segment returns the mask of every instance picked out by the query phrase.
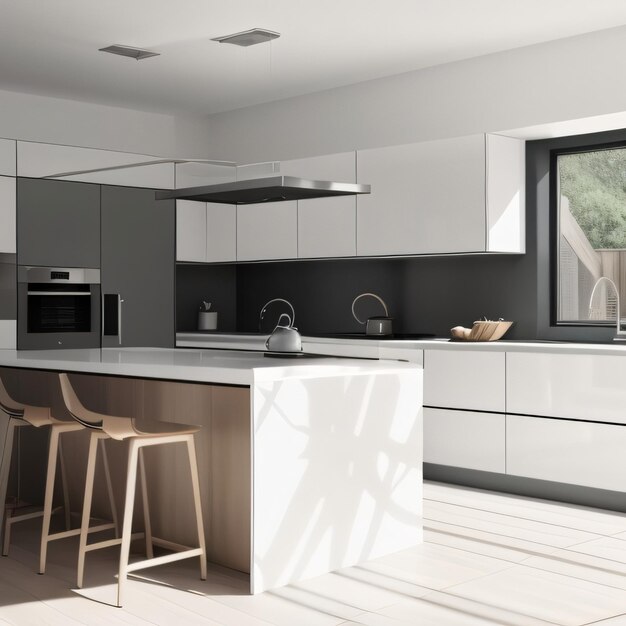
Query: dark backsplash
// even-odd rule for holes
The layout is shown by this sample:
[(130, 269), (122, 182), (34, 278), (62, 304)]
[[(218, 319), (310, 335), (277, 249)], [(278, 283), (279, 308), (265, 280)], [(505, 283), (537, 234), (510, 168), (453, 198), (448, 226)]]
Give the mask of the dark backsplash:
[[(527, 296), (535, 290), (528, 264), (528, 255), (484, 255), (469, 256), (424, 257), (405, 259), (354, 259), (319, 261), (302, 261), (235, 265), (179, 265), (177, 271), (177, 330), (194, 330), (200, 300), (208, 298), (219, 315), (218, 331), (256, 332), (259, 327), (259, 313), (263, 305), (272, 298), (286, 298), (296, 309), (296, 326), (304, 333), (339, 333), (362, 332), (363, 328), (352, 318), (351, 303), (359, 293), (374, 292), (384, 299), (394, 320), (394, 331), (400, 333), (430, 333), (448, 337), (450, 327), (457, 325), (469, 326), (479, 317), (512, 319), (516, 322), (508, 337), (532, 339), (536, 335), (534, 300)], [(358, 312), (364, 317), (383, 314), (382, 308), (373, 300), (363, 300), (358, 305)], [(263, 330), (270, 328), (284, 309), (278, 305), (267, 312)]]
[(218, 312), (218, 329), (225, 331), (236, 331), (236, 265), (209, 265), (177, 264), (176, 273), (176, 328), (178, 332), (197, 330), (198, 312), (202, 301), (206, 300), (212, 303), (211, 310)]
[[(517, 323), (508, 336), (530, 338), (535, 334), (534, 312), (524, 295), (525, 256), (450, 256), (405, 259), (353, 259), (326, 261), (309, 261), (238, 265), (237, 270), (237, 330), (242, 331), (257, 331), (260, 308), (271, 298), (282, 297), (292, 302), (296, 311), (296, 326), (304, 333), (332, 333), (359, 332), (364, 330), (354, 319), (351, 312), (352, 301), (360, 293), (373, 292), (381, 296), (388, 306), (390, 315), (394, 318), (394, 331), (400, 333), (430, 333), (448, 337), (450, 328), (456, 325), (471, 326), (472, 322), (480, 317), (512, 319)], [(363, 317), (383, 314), (381, 306), (371, 299), (359, 301), (357, 312)]]

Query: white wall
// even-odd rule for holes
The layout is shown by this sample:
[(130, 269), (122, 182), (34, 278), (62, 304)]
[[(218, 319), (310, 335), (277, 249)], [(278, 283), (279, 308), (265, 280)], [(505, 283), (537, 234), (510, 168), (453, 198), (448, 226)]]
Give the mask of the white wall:
[(186, 118), (41, 96), (0, 90), (0, 137), (115, 150), (169, 157), (211, 157), (209, 146), (206, 118)]
[(626, 111), (626, 91), (622, 82), (626, 74), (626, 26), (513, 50), (285, 100), (209, 116), (212, 152), (221, 158), (243, 162), (292, 158), (490, 131), (500, 131), (553, 122)]

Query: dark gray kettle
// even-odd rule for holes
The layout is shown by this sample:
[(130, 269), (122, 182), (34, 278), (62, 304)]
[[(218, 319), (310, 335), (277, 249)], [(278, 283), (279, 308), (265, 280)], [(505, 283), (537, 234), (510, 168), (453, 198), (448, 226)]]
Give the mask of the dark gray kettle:
[[(361, 324), (366, 326), (365, 334), (379, 336), (389, 335), (393, 334), (392, 319), (389, 315), (387, 306), (381, 297), (374, 293), (366, 292), (355, 297), (352, 303), (352, 313), (355, 320)], [(363, 297), (371, 297), (378, 301), (383, 306), (385, 316), (373, 316), (364, 321), (358, 317), (355, 308), (356, 303)]]

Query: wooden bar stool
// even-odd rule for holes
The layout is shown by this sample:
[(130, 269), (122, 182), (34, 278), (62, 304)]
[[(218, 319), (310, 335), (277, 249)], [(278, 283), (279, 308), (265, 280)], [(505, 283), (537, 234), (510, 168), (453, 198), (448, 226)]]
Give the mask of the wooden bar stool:
[[(127, 574), (142, 569), (188, 558), (199, 557), (201, 579), (206, 580), (207, 570), (205, 541), (201, 507), (198, 472), (194, 440), (194, 434), (200, 430), (198, 426), (114, 416), (94, 412), (84, 407), (76, 395), (67, 374), (60, 374), (61, 389), (67, 409), (79, 423), (92, 430), (91, 434), (80, 541), (77, 580), (77, 587), (82, 588), (86, 552), (121, 544), (117, 597), (117, 606), (121, 608)], [(187, 446), (191, 475), (191, 485), (193, 493), (199, 547), (193, 548), (152, 536), (149, 512), (146, 475), (143, 454), (143, 447), (184, 442)], [(87, 544), (87, 527), (90, 514), (97, 446), (98, 441), (107, 438), (129, 441), (125, 502), (122, 535), (121, 539), (108, 540)], [(129, 564), (130, 541), (139, 535), (132, 535), (132, 524), (138, 464), (140, 476), (145, 525), (146, 559)], [(153, 556), (153, 544), (175, 552), (157, 557)]]
[[(64, 458), (60, 436), (64, 433), (81, 430), (85, 427), (74, 421), (66, 421), (55, 418), (49, 408), (22, 404), (10, 397), (0, 378), (0, 410), (8, 417), (7, 432), (0, 470), (0, 501), (2, 508), (0, 515), (0, 527), (4, 526), (3, 556), (7, 556), (9, 550), (12, 524), (38, 517), (43, 517), (40, 553), (40, 564), (39, 573), (43, 574), (45, 569), (48, 541), (79, 535), (80, 529), (71, 529), (69, 495)], [(15, 429), (23, 426), (50, 427), (50, 438), (48, 455), (46, 485), (43, 510), (4, 518), (6, 495), (11, 462), (14, 433)], [(53, 502), (57, 460), (60, 464), (63, 493), (66, 531), (50, 534), (51, 515), (61, 507), (53, 508)], [(113, 508), (113, 523), (105, 524), (91, 528), (90, 533), (111, 528), (117, 528), (117, 518), (112, 497), (112, 487), (109, 487), (109, 499)], [(105, 456), (105, 469), (108, 485), (111, 482)]]

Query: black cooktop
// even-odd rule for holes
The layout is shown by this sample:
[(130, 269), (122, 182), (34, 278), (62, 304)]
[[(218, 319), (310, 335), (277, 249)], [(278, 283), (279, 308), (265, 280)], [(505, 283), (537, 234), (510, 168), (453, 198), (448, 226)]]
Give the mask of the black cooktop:
[(398, 333), (387, 335), (367, 335), (364, 333), (334, 333), (312, 334), (304, 332), (305, 336), (317, 337), (354, 339), (377, 340), (417, 340), (432, 339), (436, 337), (436, 334), (424, 333)]

